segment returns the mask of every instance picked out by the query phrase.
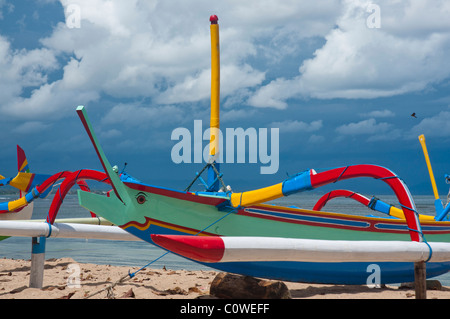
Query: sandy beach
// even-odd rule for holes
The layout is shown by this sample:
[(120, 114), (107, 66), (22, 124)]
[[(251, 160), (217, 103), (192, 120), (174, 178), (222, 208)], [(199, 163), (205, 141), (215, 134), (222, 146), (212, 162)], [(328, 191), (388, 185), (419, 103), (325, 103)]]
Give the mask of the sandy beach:
[[(145, 268), (141, 270), (131, 279), (127, 276), (129, 272), (133, 273), (140, 268), (79, 263), (70, 258), (52, 259), (46, 260), (45, 265), (43, 289), (29, 288), (30, 272), (30, 260), (10, 259), (2, 258), (0, 262), (0, 299), (128, 299), (184, 299), (215, 298), (209, 294), (210, 284), (218, 273), (214, 271), (198, 271)], [(415, 299), (414, 289), (406, 289), (388, 285), (382, 288), (370, 288), (366, 286), (350, 286), (295, 283), (285, 282), (289, 289), (292, 299)], [(427, 290), (427, 299), (450, 299), (450, 287), (443, 287), (439, 290)], [(105, 289), (125, 276), (126, 280), (117, 284), (111, 289)]]

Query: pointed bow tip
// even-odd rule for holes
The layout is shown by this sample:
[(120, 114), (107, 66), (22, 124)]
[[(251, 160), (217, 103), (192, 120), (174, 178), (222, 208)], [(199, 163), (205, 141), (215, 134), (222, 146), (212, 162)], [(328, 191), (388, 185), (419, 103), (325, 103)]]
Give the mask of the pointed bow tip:
[(219, 237), (194, 236), (184, 235), (160, 235), (152, 234), (151, 238), (154, 243), (172, 252), (193, 260), (200, 262), (204, 262), (211, 263), (220, 262), (223, 256), (225, 248), (223, 240)]

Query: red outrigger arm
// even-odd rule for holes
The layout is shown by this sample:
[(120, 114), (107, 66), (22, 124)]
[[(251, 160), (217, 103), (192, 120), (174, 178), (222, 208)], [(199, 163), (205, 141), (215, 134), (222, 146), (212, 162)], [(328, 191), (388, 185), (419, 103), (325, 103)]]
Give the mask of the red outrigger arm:
[(339, 189), (337, 190), (333, 190), (324, 195), (318, 200), (313, 208), (313, 210), (318, 210), (320, 211), (327, 203), (329, 201), (332, 199), (340, 197), (350, 198), (355, 200), (359, 202), (365, 206), (368, 206), (370, 202), (370, 199), (358, 193), (349, 190)]
[(415, 205), (411, 195), (407, 187), (399, 177), (391, 171), (383, 167), (374, 165), (356, 165), (338, 168), (315, 174), (310, 174), (311, 182), (311, 186), (315, 188), (342, 180), (360, 177), (370, 177), (381, 180), (389, 185), (396, 195), (402, 207), (410, 233), (411, 239), (414, 241), (422, 242), (423, 238), (420, 223), (417, 214)]
[[(87, 169), (83, 169), (74, 172), (68, 171), (59, 172), (47, 178), (40, 184), (34, 187), (26, 194), (15, 201), (0, 203), (0, 213), (11, 212), (17, 212), (30, 203), (36, 198), (41, 197), (45, 197), (46, 195), (58, 181), (63, 180), (52, 200), (47, 218), (47, 222), (53, 224), (60, 207), (65, 197), (71, 188), (76, 184), (84, 191), (90, 191), (90, 190), (85, 180), (93, 180), (110, 184), (110, 181), (105, 173), (99, 171)], [(91, 212), (91, 217), (96, 217), (95, 213)], [(30, 174), (30, 176), (35, 174)]]
[(414, 202), (408, 188), (398, 176), (388, 169), (380, 166), (364, 164), (336, 168), (318, 173), (313, 170), (305, 171), (287, 179), (281, 183), (273, 185), (268, 187), (241, 193), (231, 193), (230, 200), (232, 207), (250, 206), (255, 204), (264, 202), (299, 192), (313, 189), (343, 180), (361, 177), (370, 177), (381, 180), (389, 185), (394, 192), (402, 208), (410, 234), (412, 241), (423, 241), (422, 233)]
[[(99, 171), (87, 169), (82, 169), (68, 174), (58, 189), (52, 201), (47, 219), (50, 224), (53, 224), (55, 220), (60, 207), (65, 197), (71, 188), (77, 183), (82, 190), (89, 191), (89, 189), (84, 180), (92, 180), (101, 182), (110, 183), (105, 173)], [(91, 216), (94, 217), (96, 216), (91, 211)]]

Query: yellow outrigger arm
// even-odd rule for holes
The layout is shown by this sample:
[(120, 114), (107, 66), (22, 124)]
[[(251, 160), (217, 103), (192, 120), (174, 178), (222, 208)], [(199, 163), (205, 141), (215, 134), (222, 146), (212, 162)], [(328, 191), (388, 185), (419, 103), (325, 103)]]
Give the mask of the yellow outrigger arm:
[(425, 141), (425, 137), (423, 134), (418, 137), (423, 150), (424, 155), (429, 173), (430, 179), (432, 186), (435, 199), (435, 206), (437, 215), (441, 214), (444, 209), (442, 202), (440, 199), (435, 180), (428, 153)]
[[(403, 211), (397, 207), (391, 206), (390, 210), (389, 211), (389, 215), (400, 219), (405, 219), (405, 217)], [(435, 221), (435, 220), (434, 216), (421, 214), (418, 214), (419, 220), (422, 221)]]
[(440, 199), (439, 196), (434, 176), (429, 157), (425, 141), (425, 137), (423, 134), (419, 136), (419, 140), (422, 147), (426, 162), (429, 173), (430, 178), (433, 190), (434, 195), (436, 200), (439, 199)]

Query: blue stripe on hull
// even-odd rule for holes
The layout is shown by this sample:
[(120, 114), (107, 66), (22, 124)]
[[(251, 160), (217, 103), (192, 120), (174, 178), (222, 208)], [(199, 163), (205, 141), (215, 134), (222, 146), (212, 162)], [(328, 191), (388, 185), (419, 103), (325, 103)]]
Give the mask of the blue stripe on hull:
[[(375, 263), (321, 263), (299, 262), (237, 262), (233, 263), (205, 263), (205, 265), (222, 271), (276, 280), (298, 282), (329, 284), (362, 285), (376, 283), (372, 280), (367, 279), (375, 272), (371, 269), (368, 270), (368, 266)], [(376, 263), (380, 268), (379, 284), (388, 284), (414, 281), (414, 263)], [(427, 263), (426, 274), (428, 279), (448, 272), (450, 269), (450, 263)]]
[[(357, 262), (341, 263), (288, 262), (284, 261), (274, 262), (244, 262), (222, 263), (199, 263), (206, 266), (227, 272), (269, 279), (285, 281), (330, 284), (340, 284), (363, 285), (367, 284), (368, 277), (374, 273), (368, 266), (374, 264), (380, 266), (380, 284), (384, 284), (408, 282), (414, 281), (414, 263), (394, 263), (390, 262), (378, 263), (361, 263)], [(152, 244), (154, 244), (150, 236), (152, 234), (165, 234), (186, 235), (185, 233), (152, 224), (147, 230), (141, 230), (131, 226), (126, 228), (126, 231)], [(426, 274), (428, 278), (435, 277), (450, 271), (450, 262), (444, 263), (427, 263)], [(369, 281), (369, 284), (374, 282)]]
[(306, 221), (318, 223), (329, 224), (343, 226), (350, 226), (355, 227), (366, 228), (370, 226), (370, 223), (363, 221), (359, 221), (343, 219), (331, 218), (324, 216), (313, 216), (303, 215), (291, 214), (284, 212), (280, 212), (265, 210), (250, 208), (245, 208), (246, 212), (259, 214), (289, 219), (302, 221)]

